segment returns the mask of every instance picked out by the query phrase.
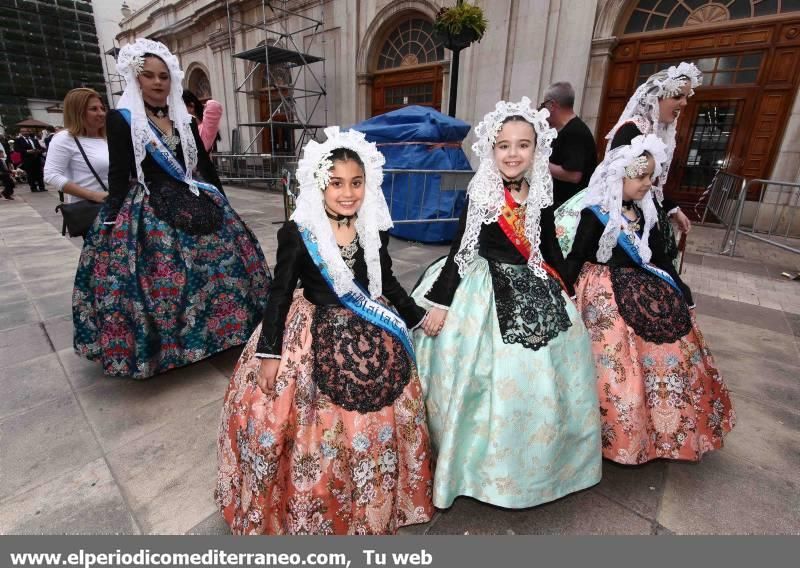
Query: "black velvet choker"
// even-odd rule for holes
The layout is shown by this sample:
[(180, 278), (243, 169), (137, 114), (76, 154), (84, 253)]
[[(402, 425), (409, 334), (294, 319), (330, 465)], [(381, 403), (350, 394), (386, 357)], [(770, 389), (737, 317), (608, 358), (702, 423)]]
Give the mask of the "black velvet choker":
[(150, 111), (153, 115), (159, 118), (163, 118), (168, 116), (169, 105), (159, 106), (155, 106), (151, 105), (145, 101), (143, 101), (146, 109)]
[(504, 188), (510, 191), (514, 191), (518, 192), (522, 189), (522, 184), (524, 181), (524, 177), (517, 180), (509, 180), (502, 178)]
[(349, 227), (352, 221), (357, 218), (357, 213), (349, 216), (331, 213), (326, 206), (325, 213), (328, 218), (337, 222), (338, 226), (344, 226)]

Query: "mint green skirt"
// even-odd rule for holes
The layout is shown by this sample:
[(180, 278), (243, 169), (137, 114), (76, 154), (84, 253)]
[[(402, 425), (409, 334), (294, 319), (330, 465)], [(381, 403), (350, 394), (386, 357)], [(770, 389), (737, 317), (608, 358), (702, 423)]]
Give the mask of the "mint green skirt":
[[(458, 287), (442, 332), (435, 338), (428, 337), (419, 329), (414, 334), (418, 368), (426, 398), (430, 433), (437, 457), (434, 481), (434, 506), (441, 508), (450, 507), (457, 496), (467, 496), (506, 508), (525, 508), (554, 500), (598, 483), (601, 477), (601, 454), (600, 419), (590, 338), (573, 303), (567, 299), (567, 310), (571, 326), (538, 350), (503, 342), (498, 321), (488, 261), (478, 256)], [(421, 306), (431, 306), (424, 296), (437, 278), (446, 259), (441, 259), (430, 266), (412, 295)]]

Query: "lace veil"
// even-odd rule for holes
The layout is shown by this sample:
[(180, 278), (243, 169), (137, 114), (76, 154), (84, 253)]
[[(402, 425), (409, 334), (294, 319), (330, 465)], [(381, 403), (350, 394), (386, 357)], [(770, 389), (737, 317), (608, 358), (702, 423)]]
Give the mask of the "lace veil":
[[(604, 160), (599, 164), (591, 178), (583, 204), (583, 208), (597, 205), (609, 215), (609, 220), (600, 239), (597, 254), (597, 261), (606, 262), (610, 259), (612, 251), (622, 230), (627, 230), (627, 223), (622, 215), (623, 185), (626, 167), (645, 152), (653, 156), (655, 164), (653, 180), (662, 173), (662, 165), (666, 157), (666, 145), (654, 134), (636, 136), (629, 145), (620, 146), (606, 153)], [(650, 262), (651, 252), (648, 244), (650, 231), (658, 219), (652, 189), (642, 200), (637, 202), (643, 214), (644, 222), (641, 239), (634, 232), (629, 232), (629, 236), (635, 244), (643, 261)]]
[(169, 117), (180, 137), (186, 172), (184, 180), (195, 195), (200, 194), (191, 176), (197, 164), (197, 149), (195, 140), (191, 130), (191, 118), (182, 99), (182, 82), (184, 75), (177, 58), (162, 43), (140, 37), (134, 42), (121, 47), (117, 60), (117, 71), (126, 80), (126, 86), (117, 107), (129, 110), (131, 115), (131, 134), (136, 165), (137, 177), (140, 183), (144, 186), (144, 176), (140, 166), (146, 155), (146, 145), (156, 137), (148, 122), (141, 90), (137, 77), (144, 63), (143, 57), (145, 53), (150, 53), (158, 56), (164, 61), (169, 71), (171, 88), (166, 101), (169, 106)]
[(666, 146), (665, 160), (661, 164), (661, 175), (658, 181), (658, 186), (653, 186), (652, 192), (660, 204), (663, 200), (663, 192), (676, 144), (676, 130), (677, 120), (669, 124), (661, 123), (659, 117), (659, 100), (676, 95), (688, 81), (691, 87), (690, 96), (694, 95), (694, 89), (702, 84), (701, 71), (692, 63), (682, 62), (677, 65), (651, 75), (646, 82), (639, 86), (629, 101), (617, 122), (606, 137), (608, 141), (606, 149), (607, 153), (618, 129), (627, 122), (633, 122), (643, 134), (656, 134)]
[(532, 107), (530, 99), (524, 96), (519, 102), (498, 101), (493, 111), (489, 112), (475, 128), (476, 140), (472, 146), (472, 152), (481, 160), (478, 168), (468, 187), (469, 203), (465, 230), (455, 260), (458, 266), (459, 274), (463, 276), (477, 255), (479, 233), (483, 224), (490, 224), (496, 221), (505, 202), (502, 178), (493, 156), (495, 141), (505, 119), (511, 116), (521, 116), (533, 126), (536, 134), (536, 147), (531, 167), (525, 176), (529, 184), (529, 191), (526, 203), (525, 234), (531, 245), (531, 254), (527, 265), (539, 278), (546, 279), (547, 275), (542, 265), (543, 260), (540, 251), (540, 227), (541, 209), (553, 204), (553, 182), (549, 170), (549, 158), (552, 152), (551, 145), (557, 134), (556, 130), (550, 127), (547, 121), (549, 110), (537, 110)]
[(297, 225), (311, 232), (318, 242), (320, 254), (332, 277), (336, 294), (343, 295), (356, 288), (352, 273), (341, 256), (332, 228), (325, 212), (323, 192), (328, 185), (332, 163), (329, 158), (333, 149), (347, 148), (357, 153), (364, 164), (366, 187), (364, 201), (358, 213), (355, 225), (365, 256), (368, 272), (370, 296), (377, 299), (382, 293), (381, 269), (379, 252), (381, 244), (379, 232), (393, 227), (389, 210), (381, 189), (385, 159), (374, 143), (366, 141), (364, 133), (353, 130), (341, 131), (337, 125), (324, 129), (327, 139), (323, 142), (309, 141), (303, 149), (303, 155), (298, 164), (297, 176), (300, 188), (295, 211), (291, 218)]

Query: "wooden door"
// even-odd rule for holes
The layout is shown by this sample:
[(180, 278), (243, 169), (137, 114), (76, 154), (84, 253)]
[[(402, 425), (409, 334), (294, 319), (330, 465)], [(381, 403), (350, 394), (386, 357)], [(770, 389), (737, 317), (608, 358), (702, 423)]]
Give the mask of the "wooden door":
[(735, 90), (711, 88), (699, 91), (689, 102), (679, 118), (675, 150), (665, 191), (673, 200), (684, 203), (695, 203), (711, 182), (717, 170), (722, 169), (738, 174), (743, 166), (748, 138), (747, 133), (752, 130), (754, 107), (758, 88), (749, 87)]
[[(276, 124), (264, 126), (261, 135), (262, 152), (277, 155), (293, 155), (295, 150), (294, 145), (294, 136), (293, 129), (279, 124), (292, 122), (289, 116), (283, 112), (279, 112), (272, 116), (269, 107), (269, 99), (266, 94), (262, 94), (260, 98), (260, 120), (266, 122), (271, 120)], [(275, 91), (272, 96), (272, 101), (273, 105), (277, 105), (280, 101), (280, 95)]]
[(442, 83), (442, 69), (441, 64), (419, 68), (381, 73), (375, 75), (372, 92), (372, 116), (378, 115), (410, 105), (428, 106), (441, 111)]

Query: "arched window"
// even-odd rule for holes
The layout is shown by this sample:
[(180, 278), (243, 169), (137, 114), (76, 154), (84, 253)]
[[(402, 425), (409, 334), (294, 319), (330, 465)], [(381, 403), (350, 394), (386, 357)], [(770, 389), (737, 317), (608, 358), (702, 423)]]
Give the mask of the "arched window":
[(759, 17), (791, 12), (800, 10), (800, 0), (639, 0), (627, 22), (624, 33), (629, 34), (711, 24), (715, 23)]
[(188, 83), (188, 89), (202, 101), (212, 98), (210, 82), (205, 72), (201, 68), (196, 68), (190, 73)]
[(439, 62), (444, 59), (444, 48), (441, 43), (435, 40), (433, 36), (433, 23), (421, 18), (414, 18), (403, 22), (394, 29), (384, 43), (379, 53), (377, 69), (384, 70)]

